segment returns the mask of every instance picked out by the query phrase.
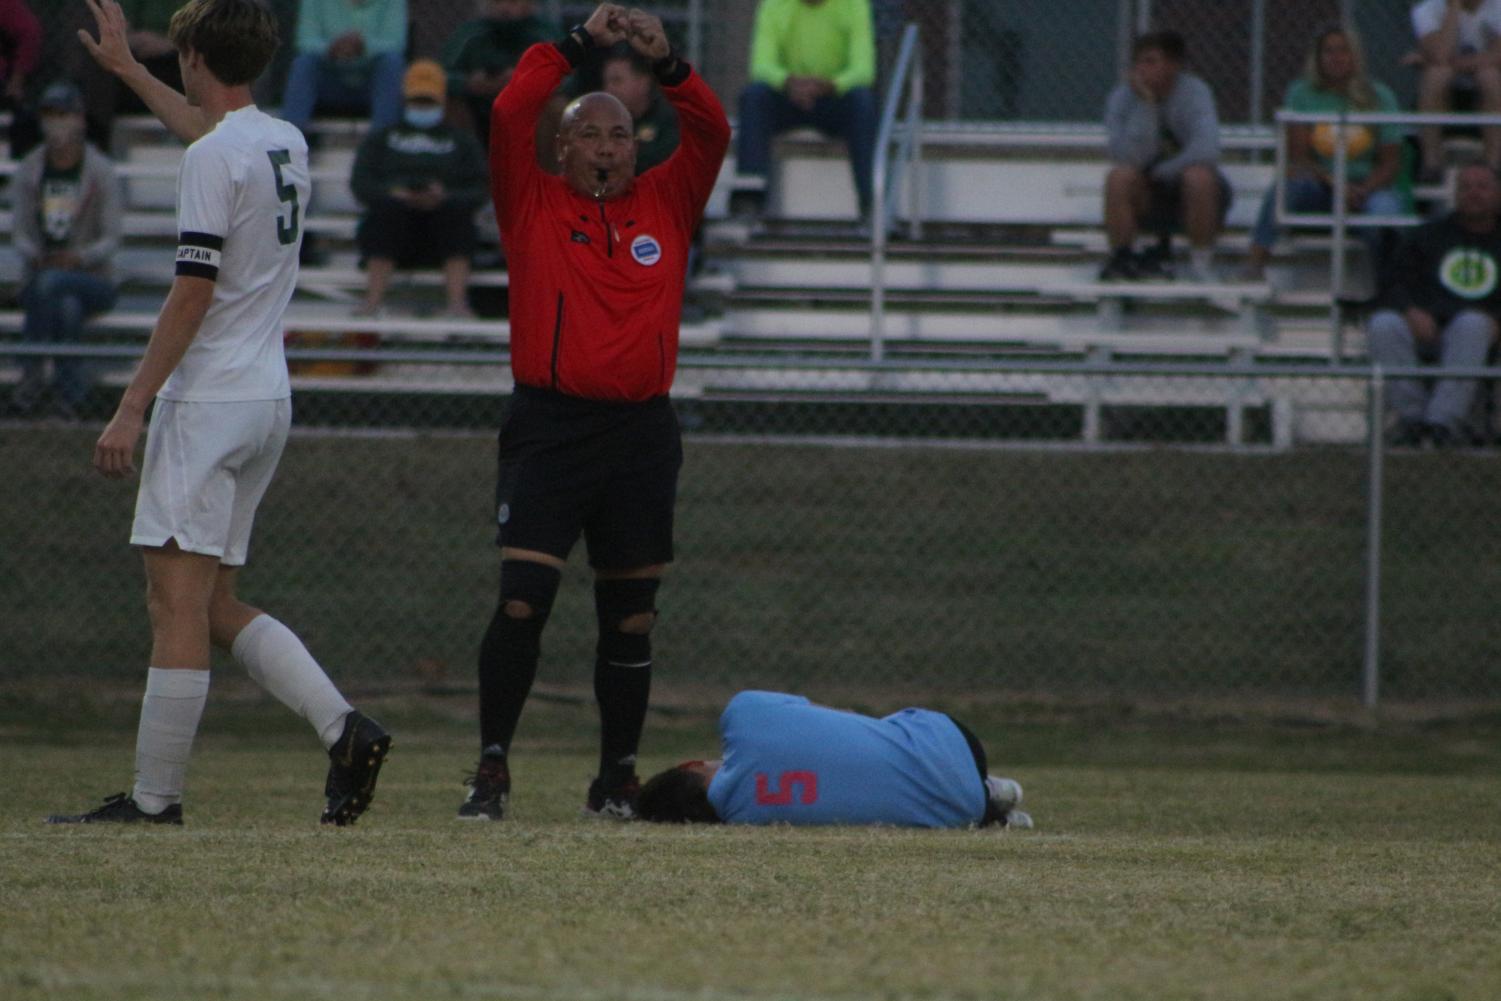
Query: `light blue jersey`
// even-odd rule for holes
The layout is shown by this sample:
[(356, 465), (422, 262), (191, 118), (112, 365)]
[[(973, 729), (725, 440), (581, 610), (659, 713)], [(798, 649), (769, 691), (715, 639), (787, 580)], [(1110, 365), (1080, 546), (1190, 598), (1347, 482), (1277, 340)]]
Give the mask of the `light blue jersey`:
[(986, 810), (986, 793), (973, 755), (963, 734), (946, 714), (911, 707), (880, 719), (817, 705), (802, 696), (748, 690), (735, 695), (719, 718), (724, 762), (708, 787), (709, 800), (724, 823), (820, 825), (882, 824), (936, 828), (961, 827), (980, 822)]

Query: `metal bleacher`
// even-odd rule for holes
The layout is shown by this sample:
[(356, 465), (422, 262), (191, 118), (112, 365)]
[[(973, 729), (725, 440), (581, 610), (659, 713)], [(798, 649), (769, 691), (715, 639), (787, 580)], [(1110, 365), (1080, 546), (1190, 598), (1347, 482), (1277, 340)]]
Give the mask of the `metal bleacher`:
[[(1104, 130), (1092, 125), (924, 124), (923, 237), (892, 242), (887, 249), (887, 341), (892, 359), (940, 355), (1107, 360), (1329, 361), (1327, 240), (1290, 240), (1274, 260), (1270, 283), (1104, 285), (1094, 279), (1103, 250), (1101, 191), (1106, 164)], [(869, 234), (858, 229), (844, 149), (807, 132), (780, 141), (771, 220), (751, 233), (728, 216), (734, 162), (726, 163), (705, 220), (707, 269), (692, 282), (683, 348), (708, 355), (861, 356), (870, 338), (871, 252)], [(385, 318), (353, 320), (349, 308), (365, 285), (352, 243), (359, 210), (347, 183), (361, 126), (354, 122), (324, 123), (312, 166), (314, 190), (306, 226), (327, 251), (327, 260), (303, 268), (286, 328), (334, 342), (355, 335), (378, 338), (383, 348), (469, 348), (501, 358), (510, 333), (505, 319), (452, 320), (438, 317), (440, 275), (406, 271), (392, 287)], [(145, 337), (170, 279), (175, 173), (181, 149), (151, 118), (127, 118), (118, 122), (128, 196), (126, 243), (117, 265), (126, 285), (118, 309), (94, 321), (92, 328), (115, 337)], [(1228, 129), (1225, 144), (1236, 197), (1219, 263), (1228, 276), (1238, 272), (1250, 225), (1272, 175), (1270, 129)], [(353, 368), (346, 377), (301, 377), (323, 388), (491, 392), (509, 383), (494, 367), (409, 365)], [(774, 380), (775, 373), (707, 373), (683, 368), (676, 393), (711, 396)], [(504, 271), (479, 263), (472, 282), (476, 289), (505, 286)], [(15, 282), (19, 266), (8, 247), (0, 256), (0, 281)], [(0, 311), (0, 335), (16, 336), (21, 317)]]

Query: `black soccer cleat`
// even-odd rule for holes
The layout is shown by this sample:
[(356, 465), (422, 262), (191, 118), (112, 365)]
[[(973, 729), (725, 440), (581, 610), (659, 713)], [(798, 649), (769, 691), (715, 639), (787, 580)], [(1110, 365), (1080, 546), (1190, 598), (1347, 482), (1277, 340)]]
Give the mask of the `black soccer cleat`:
[(470, 789), (469, 795), (457, 811), (457, 818), (464, 820), (499, 821), (504, 819), (508, 806), (510, 787), (510, 778), (507, 760), (503, 753), (484, 753), (481, 757), (473, 773), (466, 778), (465, 783)]
[(586, 803), (581, 815), (589, 818), (628, 821), (638, 819), (636, 806), (640, 788), (638, 777), (632, 774), (625, 778), (607, 785), (601, 778), (596, 778), (591, 782)]
[(373, 796), (378, 776), (391, 745), (391, 737), (379, 723), (357, 711), (351, 711), (346, 718), (343, 733), (329, 750), (330, 764), (325, 787), (326, 804), (320, 823), (347, 826), (354, 824), (368, 807)]
[(158, 814), (144, 812), (129, 795), (122, 792), (106, 797), (102, 806), (92, 811), (74, 815), (50, 815), (45, 819), (48, 824), (136, 823), (176, 825), (184, 825), (181, 804), (171, 804)]

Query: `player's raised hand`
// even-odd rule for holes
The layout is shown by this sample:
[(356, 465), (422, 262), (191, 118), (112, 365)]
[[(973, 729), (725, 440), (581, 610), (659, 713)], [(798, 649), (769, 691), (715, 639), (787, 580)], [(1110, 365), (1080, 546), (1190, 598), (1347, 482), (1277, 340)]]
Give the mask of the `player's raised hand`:
[(135, 473), (134, 456), (135, 448), (143, 429), (142, 416), (122, 410), (117, 411), (97, 441), (92, 465), (107, 478), (121, 478)]
[(584, 25), (595, 45), (602, 48), (615, 44), (628, 36), (629, 25), (626, 7), (616, 4), (602, 3), (596, 9)]
[(94, 59), (106, 70), (117, 75), (122, 75), (137, 63), (128, 43), (129, 25), (117, 0), (85, 0), (94, 17), (99, 34), (97, 43), (86, 29), (79, 29), (77, 33), (79, 38)]
[(647, 58), (654, 61), (665, 58), (671, 53), (671, 47), (660, 18), (638, 8), (633, 8), (628, 13), (627, 18), (629, 42), (633, 48)]

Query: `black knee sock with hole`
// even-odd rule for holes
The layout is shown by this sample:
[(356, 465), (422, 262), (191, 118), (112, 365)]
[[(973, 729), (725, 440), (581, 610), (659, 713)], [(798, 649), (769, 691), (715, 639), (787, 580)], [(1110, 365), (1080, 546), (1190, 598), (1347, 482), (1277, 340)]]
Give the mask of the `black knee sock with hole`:
[(651, 649), (649, 636), (616, 633), (610, 640), (610, 651), (601, 650), (596, 659), (594, 685), (601, 720), (601, 747), (599, 776), (607, 785), (627, 779), (634, 774), (635, 759), (639, 746), (649, 699), (651, 683)]
[(535, 679), (540, 652), (540, 639), (547, 616), (539, 614), (522, 620), (506, 615), (503, 601), (495, 612), (481, 644), (478, 667), (481, 749), (497, 745), (508, 751), (518, 724), (521, 713)]

